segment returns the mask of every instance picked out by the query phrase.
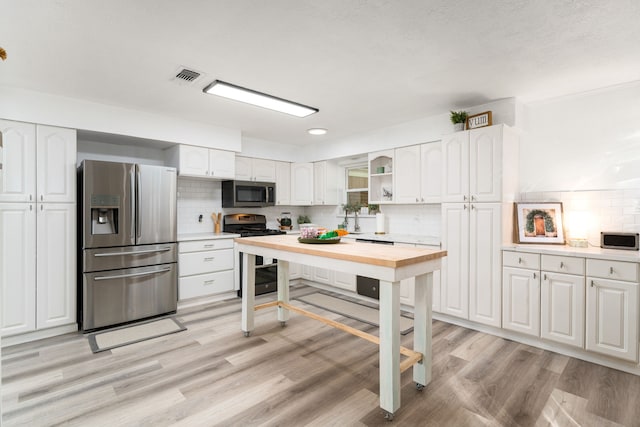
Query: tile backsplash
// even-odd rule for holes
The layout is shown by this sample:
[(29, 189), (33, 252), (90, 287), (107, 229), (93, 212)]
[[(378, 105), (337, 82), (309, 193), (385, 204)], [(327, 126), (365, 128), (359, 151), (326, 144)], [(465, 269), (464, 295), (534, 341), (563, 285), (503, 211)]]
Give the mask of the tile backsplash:
[(640, 232), (640, 189), (625, 189), (619, 190), (571, 191), (535, 192), (521, 193), (520, 202), (563, 202), (564, 225), (568, 239), (572, 237), (572, 219), (576, 214), (581, 215), (586, 219), (586, 226), (587, 236), (590, 246), (600, 246), (600, 231), (630, 232)]

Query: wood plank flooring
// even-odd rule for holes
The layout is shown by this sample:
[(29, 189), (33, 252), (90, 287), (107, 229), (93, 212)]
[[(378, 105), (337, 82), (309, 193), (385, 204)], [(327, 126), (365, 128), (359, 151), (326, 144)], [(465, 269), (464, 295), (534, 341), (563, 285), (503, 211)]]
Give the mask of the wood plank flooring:
[[(331, 426), (640, 426), (640, 377), (441, 322), (433, 322), (433, 382), (422, 391), (415, 390), (410, 369), (402, 375), (401, 406), (392, 423), (385, 421), (378, 405), (378, 346), (294, 313), (284, 329), (276, 319), (275, 308), (256, 312), (256, 331), (246, 339), (240, 330), (240, 300), (236, 299), (178, 311), (177, 317), (189, 330), (97, 354), (91, 352), (86, 337), (76, 333), (2, 349), (3, 426), (48, 426), (52, 425), (89, 426)], [(296, 305), (376, 335), (375, 327), (296, 301)], [(294, 287), (291, 298), (316, 291), (311, 287)], [(401, 337), (402, 345), (412, 347), (412, 334)], [(261, 296), (259, 302), (274, 298)]]

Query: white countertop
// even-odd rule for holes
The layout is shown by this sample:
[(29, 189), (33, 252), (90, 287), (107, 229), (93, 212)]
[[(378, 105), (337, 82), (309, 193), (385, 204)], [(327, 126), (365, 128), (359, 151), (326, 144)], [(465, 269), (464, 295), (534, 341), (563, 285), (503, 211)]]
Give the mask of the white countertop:
[(401, 234), (388, 233), (384, 234), (365, 233), (351, 233), (343, 238), (362, 239), (381, 241), (391, 241), (395, 243), (402, 243), (426, 245), (440, 247), (441, 242), (439, 237)]
[(193, 233), (179, 234), (177, 237), (178, 242), (183, 241), (207, 240), (220, 239), (229, 239), (233, 238), (240, 237), (240, 234), (232, 233), (226, 233), (224, 232), (220, 233), (208, 232), (203, 233)]
[(511, 245), (504, 245), (502, 249), (520, 252), (525, 252), (555, 255), (563, 255), (577, 257), (593, 258), (611, 260), (624, 261), (640, 263), (640, 251), (635, 251), (608, 249), (603, 249), (599, 247), (590, 247), (586, 248), (574, 247), (566, 245), (536, 245), (515, 244)]

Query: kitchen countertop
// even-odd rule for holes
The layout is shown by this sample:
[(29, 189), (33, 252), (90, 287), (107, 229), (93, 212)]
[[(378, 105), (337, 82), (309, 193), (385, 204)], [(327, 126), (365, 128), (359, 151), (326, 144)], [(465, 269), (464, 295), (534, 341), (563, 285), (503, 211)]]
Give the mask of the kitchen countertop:
[(590, 247), (586, 248), (574, 247), (566, 245), (534, 245), (514, 244), (512, 245), (504, 245), (502, 250), (509, 250), (519, 252), (529, 252), (553, 255), (562, 255), (576, 257), (592, 258), (640, 263), (640, 251), (633, 251), (610, 249), (605, 249), (598, 247)]
[(208, 232), (202, 233), (191, 233), (179, 234), (177, 237), (178, 242), (185, 241), (207, 240), (222, 239), (228, 239), (233, 238), (240, 237), (240, 235), (236, 233), (226, 233), (224, 232), (220, 233)]
[(343, 238), (360, 239), (364, 239), (380, 241), (391, 241), (395, 243), (402, 243), (426, 245), (440, 247), (441, 243), (439, 237), (414, 235), (390, 233), (385, 234), (365, 233), (351, 233)]

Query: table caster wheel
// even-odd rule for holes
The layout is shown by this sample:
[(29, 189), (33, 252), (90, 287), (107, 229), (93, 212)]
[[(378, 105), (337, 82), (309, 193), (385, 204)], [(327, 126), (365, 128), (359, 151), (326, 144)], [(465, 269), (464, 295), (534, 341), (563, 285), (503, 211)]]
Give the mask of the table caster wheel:
[(393, 421), (394, 415), (393, 413), (386, 411), (382, 411), (384, 412), (384, 416), (385, 420), (389, 421)]
[(280, 323), (281, 327), (285, 327), (286, 325), (286, 321), (280, 321)]
[(421, 391), (423, 390), (425, 386), (423, 384), (417, 383), (416, 384), (416, 389), (417, 391)]
[(250, 331), (245, 331), (243, 332), (244, 336), (245, 337), (249, 337), (250, 335)]

